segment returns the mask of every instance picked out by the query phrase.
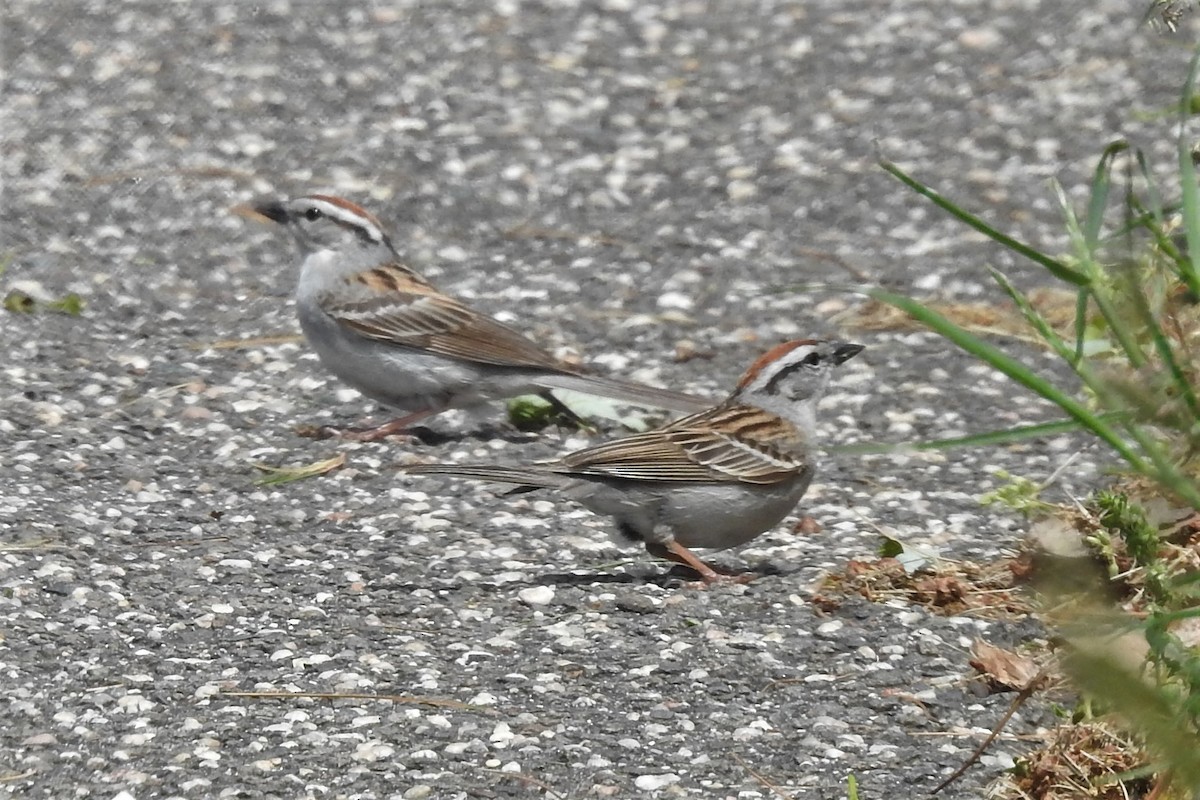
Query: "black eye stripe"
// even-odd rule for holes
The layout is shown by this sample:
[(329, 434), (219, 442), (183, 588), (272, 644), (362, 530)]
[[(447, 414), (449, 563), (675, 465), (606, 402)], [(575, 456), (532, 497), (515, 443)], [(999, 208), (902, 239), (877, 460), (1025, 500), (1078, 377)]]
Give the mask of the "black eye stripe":
[(814, 352), (810, 354), (800, 361), (789, 365), (778, 371), (767, 384), (764, 388), (764, 390), (771, 393), (775, 392), (778, 383), (789, 376), (794, 372), (805, 367), (814, 367), (820, 364), (821, 358), (819, 354)]

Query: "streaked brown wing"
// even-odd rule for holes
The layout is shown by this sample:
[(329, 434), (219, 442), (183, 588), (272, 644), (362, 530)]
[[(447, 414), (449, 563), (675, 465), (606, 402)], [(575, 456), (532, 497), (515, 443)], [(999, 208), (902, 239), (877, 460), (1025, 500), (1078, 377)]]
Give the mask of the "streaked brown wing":
[(324, 310), (346, 327), (369, 339), (395, 345), (421, 349), (446, 356), (500, 366), (562, 368), (555, 360), (523, 335), (491, 318), (476, 312), (458, 301), (439, 292), (426, 282), (411, 273), (394, 267), (383, 267), (353, 276), (347, 280), (345, 299), (321, 304)]
[[(770, 485), (791, 479), (808, 465), (787, 454), (761, 435), (772, 418), (765, 416), (761, 410), (742, 406), (720, 407), (681, 419), (661, 429), (631, 436), (569, 455), (561, 461), (572, 472), (639, 480), (675, 482), (711, 482), (735, 479), (757, 484)], [(799, 432), (790, 429), (789, 443), (799, 442)]]

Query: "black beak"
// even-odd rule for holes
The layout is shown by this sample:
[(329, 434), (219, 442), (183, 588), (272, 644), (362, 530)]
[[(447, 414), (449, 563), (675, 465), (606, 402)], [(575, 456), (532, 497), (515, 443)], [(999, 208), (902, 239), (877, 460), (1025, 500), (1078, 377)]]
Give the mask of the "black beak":
[(288, 213), (282, 201), (262, 201), (264, 202), (255, 203), (252, 207), (255, 212), (277, 223), (284, 224), (288, 218)]
[(858, 354), (864, 349), (864, 345), (846, 342), (837, 342), (834, 349), (833, 358), (834, 363), (839, 365)]

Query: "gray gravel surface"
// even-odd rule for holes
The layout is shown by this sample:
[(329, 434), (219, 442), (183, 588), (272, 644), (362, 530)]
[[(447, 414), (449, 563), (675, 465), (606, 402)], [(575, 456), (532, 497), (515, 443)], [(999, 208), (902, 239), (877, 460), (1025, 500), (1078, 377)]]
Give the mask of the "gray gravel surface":
[[(1033, 242), (1063, 244), (1047, 178), (1058, 177), (1077, 199), (1097, 154), (1114, 135), (1129, 134), (1161, 157), (1171, 147), (1151, 115), (1176, 97), (1195, 29), (1169, 39), (1136, 28), (1139, 3), (1046, 0), (747, 3), (583, 1), (467, 3), (147, 2), (9, 0), (3, 7), (3, 288), (84, 297), (84, 315), (0, 315), (0, 704), (0, 790), (31, 798), (845, 797), (845, 777), (856, 775), (865, 798), (924, 794), (966, 757), (1010, 701), (967, 680), (966, 647), (977, 636), (1008, 646), (1040, 635), (1034, 621), (936, 617), (908, 604), (852, 602), (823, 615), (808, 600), (821, 573), (874, 553), (880, 531), (960, 557), (991, 560), (1016, 544), (1023, 523), (977, 502), (999, 469), (1044, 479), (1080, 448), (1071, 438), (949, 455), (827, 458), (804, 506), (824, 531), (797, 535), (788, 524), (716, 562), (763, 571), (754, 584), (700, 591), (607, 538), (607, 522), (537, 495), (498, 500), (493, 487), (398, 476), (392, 466), (409, 459), (530, 460), (586, 444), (582, 435), (487, 436), (478, 419), (449, 414), (433, 423), (443, 443), (352, 444), (299, 438), (295, 424), (349, 424), (377, 410), (327, 377), (299, 342), (216, 348), (214, 341), (294, 334), (290, 243), (229, 213), (231, 205), (262, 195), (334, 190), (376, 210), (418, 270), (554, 348), (614, 372), (719, 395), (766, 345), (799, 335), (844, 333), (870, 346), (845, 372), (823, 409), (829, 442), (906, 441), (1047, 418), (1047, 410), (926, 334), (840, 330), (853, 296), (834, 292), (776, 292), (781, 285), (854, 279), (831, 256), (907, 291), (969, 298), (987, 292), (982, 266), (996, 262), (1027, 283), (1036, 275), (918, 202), (873, 165), (874, 147)], [(949, 797), (975, 797), (1027, 746), (1015, 739), (1053, 721), (1044, 705), (1030, 704)], [(345, 453), (345, 468), (280, 488), (256, 486), (254, 463), (303, 464)], [(230, 691), (422, 696), (445, 704), (240, 697)], [(1093, 485), (1102, 454), (1086, 449), (1062, 478), (1070, 492)], [(672, 354), (685, 340), (712, 357), (677, 363)]]

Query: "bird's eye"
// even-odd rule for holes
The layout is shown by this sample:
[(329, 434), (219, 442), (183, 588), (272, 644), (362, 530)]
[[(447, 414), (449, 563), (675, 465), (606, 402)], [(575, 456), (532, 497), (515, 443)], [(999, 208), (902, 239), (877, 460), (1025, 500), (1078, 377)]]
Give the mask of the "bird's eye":
[(305, 212), (305, 218), (309, 221), (314, 221), (322, 217), (322, 212), (318, 208), (310, 207)]
[(820, 364), (821, 358), (819, 354), (814, 352), (806, 356), (801, 362), (803, 365), (812, 367)]

